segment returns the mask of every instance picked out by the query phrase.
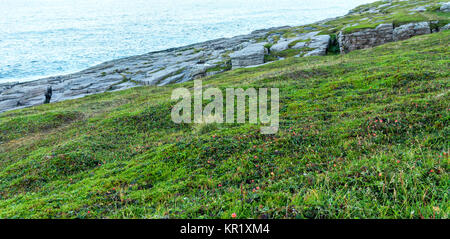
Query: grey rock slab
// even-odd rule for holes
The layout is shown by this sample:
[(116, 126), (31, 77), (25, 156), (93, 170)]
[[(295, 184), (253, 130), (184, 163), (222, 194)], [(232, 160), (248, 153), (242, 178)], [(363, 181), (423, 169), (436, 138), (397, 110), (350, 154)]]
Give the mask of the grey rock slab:
[(443, 3), (440, 8), (440, 11), (445, 12), (450, 12), (450, 2), (445, 2), (447, 3)]
[(275, 44), (270, 48), (270, 52), (280, 52), (289, 49), (289, 44), (290, 44), (295, 41), (300, 40), (302, 39), (299, 37), (294, 37), (296, 38), (285, 39), (281, 39)]
[(179, 82), (184, 78), (184, 74), (180, 74), (172, 76), (166, 78), (157, 84), (158, 86), (162, 86), (175, 83)]
[(249, 66), (256, 65), (264, 63), (265, 47), (261, 44), (253, 44), (246, 47), (239, 51), (230, 54), (232, 65), (233, 68), (237, 68)]
[(420, 22), (416, 23), (411, 23), (400, 26), (394, 29), (393, 33), (393, 37), (394, 41), (398, 41), (403, 40), (419, 35), (430, 34), (431, 32), (430, 26), (428, 22)]
[(425, 12), (427, 10), (425, 6), (421, 6), (417, 7), (413, 9), (409, 10), (412, 12)]
[(385, 4), (379, 5), (378, 8), (379, 9), (391, 6), (393, 4), (389, 3), (387, 3)]
[(315, 32), (310, 32), (301, 34), (299, 37), (300, 40), (307, 40), (312, 38), (318, 34), (320, 32), (318, 31), (313, 31)]
[(295, 44), (292, 48), (293, 49), (299, 49), (304, 48), (308, 45), (307, 44), (306, 42), (299, 42)]
[(341, 31), (338, 35), (338, 41), (340, 48), (341, 53), (347, 53), (354, 50), (363, 49), (372, 47), (387, 43), (393, 41), (393, 33), (394, 29), (392, 23), (388, 23), (386, 24), (382, 24), (378, 25), (375, 29), (366, 29), (356, 32), (345, 34)]
[(449, 30), (450, 28), (450, 23), (448, 24), (447, 24), (439, 29), (442, 31), (445, 30)]
[(313, 48), (313, 50), (308, 52), (303, 56), (321, 56), (326, 55), (327, 49), (329, 45), (331, 36), (327, 35), (317, 35), (311, 39), (311, 41), (308, 45), (309, 48)]
[(155, 73), (148, 75), (148, 77), (138, 82), (145, 84), (146, 85), (156, 85), (160, 84), (160, 82), (166, 78), (167, 78), (174, 75), (179, 71), (182, 69), (177, 67), (176, 67), (173, 67), (169, 68), (163, 69)]

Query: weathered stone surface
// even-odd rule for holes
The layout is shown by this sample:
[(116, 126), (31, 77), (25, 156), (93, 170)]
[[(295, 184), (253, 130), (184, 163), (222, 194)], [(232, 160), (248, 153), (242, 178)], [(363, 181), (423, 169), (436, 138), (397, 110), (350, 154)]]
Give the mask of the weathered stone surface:
[(447, 3), (443, 3), (440, 8), (440, 11), (445, 12), (450, 12), (450, 2), (445, 2)]
[(309, 47), (307, 48), (311, 48), (314, 49), (310, 51), (305, 54), (304, 56), (321, 56), (326, 55), (328, 46), (329, 46), (330, 40), (330, 36), (328, 35), (318, 35), (313, 37), (307, 46)]
[(289, 44), (292, 42), (287, 40), (282, 39), (280, 40), (275, 44), (270, 47), (270, 52), (280, 52), (288, 49), (289, 48)]
[[(164, 85), (174, 83), (183, 82), (205, 76), (220, 73), (222, 70), (207, 72), (207, 70), (214, 67), (227, 65), (231, 58), (227, 56), (230, 52), (239, 51), (247, 46), (255, 44), (256, 40), (266, 36), (271, 31), (287, 28), (285, 27), (259, 30), (247, 35), (243, 35), (230, 38), (223, 38), (195, 44), (178, 48), (174, 48), (106, 62), (74, 74), (52, 77), (33, 81), (18, 83), (6, 83), (0, 84), (0, 112), (44, 103), (46, 89), (51, 86), (53, 90), (50, 102), (55, 102), (83, 97), (87, 95), (110, 91), (122, 90), (141, 85)], [(243, 65), (252, 64), (262, 64), (264, 60), (264, 48), (260, 43), (258, 53), (252, 57), (251, 53), (246, 60), (241, 60), (239, 64)]]
[(305, 48), (307, 46), (307, 42), (299, 42), (295, 44), (292, 48), (293, 49), (298, 49)]
[(313, 31), (315, 32), (310, 32), (302, 34), (298, 37), (301, 40), (307, 40), (311, 39), (316, 36), (319, 32), (320, 31)]
[[(264, 63), (264, 55), (268, 53), (268, 49), (263, 46), (267, 43), (256, 43), (262, 40), (273, 44), (281, 37), (270, 49), (271, 53), (283, 51), (290, 48), (299, 50), (299, 56), (325, 55), (330, 42), (330, 36), (318, 35), (319, 31), (311, 32), (317, 27), (304, 27), (303, 31), (310, 31), (289, 39), (281, 38), (287, 31), (281, 31), (289, 27), (284, 27), (258, 30), (246, 35), (237, 36), (232, 38), (223, 38), (171, 49), (144, 54), (106, 62), (74, 74), (46, 78), (34, 81), (18, 83), (0, 83), (0, 112), (36, 105), (44, 102), (47, 87), (52, 87), (52, 93), (51, 102), (79, 98), (87, 95), (109, 91), (114, 91), (126, 89), (141, 85), (162, 85), (183, 82), (198, 78), (216, 74), (229, 69), (231, 64), (233, 68), (250, 67)], [(449, 29), (449, 24), (438, 29), (439, 22), (423, 22), (403, 25), (394, 29), (393, 24), (382, 24), (373, 29), (366, 29), (346, 34), (342, 32), (338, 35), (338, 42), (342, 53), (375, 46), (393, 41), (402, 40), (418, 35)], [(376, 7), (359, 8), (350, 14), (361, 14), (383, 12), (391, 8), (398, 6), (397, 2), (386, 0), (386, 3)], [(327, 23), (335, 18), (331, 18), (317, 22), (316, 26), (327, 27), (330, 32), (339, 30), (338, 27), (331, 28)], [(440, 12), (450, 12), (450, 2), (441, 4)], [(414, 14), (418, 11), (423, 11), (424, 7), (415, 7), (410, 14)], [(371, 21), (371, 17), (366, 17), (360, 20)], [(349, 22), (349, 26), (358, 24), (354, 22)], [(383, 20), (372, 20), (372, 24)], [(414, 3), (411, 8), (418, 5)], [(293, 41), (299, 41), (293, 45)]]
[(379, 9), (389, 7), (393, 4), (389, 3), (386, 3), (386, 4), (379, 5), (378, 8)]
[[(313, 32), (303, 33), (294, 38), (288, 39), (284, 39), (280, 40), (277, 44), (273, 45), (270, 49), (271, 52), (278, 52), (283, 51), (289, 49), (295, 49), (299, 50), (304, 49), (308, 51), (308, 52), (302, 56), (311, 56), (326, 55), (326, 51), (329, 45), (330, 37), (329, 35), (316, 35), (320, 32), (318, 31)], [(295, 43), (292, 47), (292, 43)]]
[(233, 69), (234, 68), (239, 68), (249, 66), (262, 64), (264, 63), (265, 47), (261, 44), (253, 44), (246, 47), (239, 51), (230, 54)]
[(428, 22), (419, 22), (417, 23), (411, 23), (400, 26), (394, 29), (393, 34), (393, 40), (396, 41), (404, 40), (410, 38), (414, 36), (426, 34), (430, 34), (431, 32), (430, 26)]
[(408, 39), (414, 36), (426, 34), (431, 34), (430, 24), (427, 22), (418, 22), (416, 23), (411, 23), (400, 26), (394, 29), (393, 24), (381, 24), (374, 29), (367, 29), (352, 33), (348, 34), (345, 34), (342, 32), (339, 33), (338, 40), (340, 47), (341, 53), (346, 53), (354, 50), (367, 48), (377, 46), (389, 42), (394, 41), (398, 41)]
[(424, 6), (420, 6), (416, 8), (409, 10), (412, 12), (425, 12), (426, 11), (426, 7)]
[(380, 24), (374, 29), (367, 29), (352, 33), (346, 34), (342, 32), (339, 33), (338, 40), (340, 47), (341, 53), (347, 53), (351, 51), (373, 47), (393, 41), (393, 30), (394, 32), (393, 24)]
[(448, 30), (450, 29), (450, 24), (446, 24), (446, 25), (440, 28), (441, 31)]

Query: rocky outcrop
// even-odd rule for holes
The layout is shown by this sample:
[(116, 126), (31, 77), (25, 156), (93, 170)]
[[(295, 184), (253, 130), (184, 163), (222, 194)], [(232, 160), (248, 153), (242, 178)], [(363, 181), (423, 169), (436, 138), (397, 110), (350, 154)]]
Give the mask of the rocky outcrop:
[[(170, 49), (106, 62), (83, 71), (68, 75), (52, 77), (28, 82), (0, 84), (0, 112), (42, 104), (45, 100), (45, 95), (48, 87), (52, 87), (51, 103), (65, 100), (74, 99), (101, 92), (122, 90), (142, 85), (163, 85), (188, 81), (196, 78), (219, 73), (228, 67), (230, 59), (229, 54), (244, 49), (248, 46), (255, 43), (257, 39), (264, 37), (271, 31), (283, 28), (272, 28), (252, 32), (251, 34), (238, 36), (231, 38), (223, 38), (178, 48)], [(243, 66), (264, 63), (264, 46), (260, 45), (248, 48), (242, 52), (240, 57), (234, 57), (235, 64)], [(245, 53), (250, 49), (255, 49), (255, 53)], [(212, 67), (220, 70), (209, 71)]]
[(378, 25), (375, 29), (367, 29), (351, 33), (346, 34), (342, 32), (339, 33), (338, 38), (341, 53), (347, 53), (351, 51), (373, 47), (393, 41), (393, 30), (394, 32), (393, 24), (382, 24)]
[(233, 69), (235, 68), (239, 68), (243, 67), (256, 65), (263, 64), (264, 62), (265, 49), (264, 45), (260, 43), (261, 44), (254, 44), (247, 46), (241, 50), (238, 51), (231, 54), (230, 55)]
[(328, 35), (316, 35), (318, 36), (314, 36), (308, 44), (306, 44), (306, 47), (313, 49), (312, 50), (306, 53), (304, 56), (322, 56), (326, 55), (327, 51), (330, 41), (330, 36)]
[(399, 26), (394, 28), (393, 24), (382, 24), (378, 25), (375, 29), (365, 29), (355, 32), (346, 34), (341, 31), (338, 36), (338, 41), (340, 48), (341, 53), (347, 53), (354, 50), (363, 49), (372, 47), (384, 44), (390, 42), (395, 41), (399, 41), (408, 39), (414, 36), (429, 34), (433, 32), (429, 22), (414, 22)]
[(293, 38), (287, 39), (281, 39), (269, 49), (271, 53), (276, 53), (284, 51), (290, 49), (301, 50), (299, 51), (304, 52), (303, 56), (317, 56), (326, 55), (330, 40), (330, 35), (318, 35), (319, 31), (313, 31), (315, 32), (302, 33)]
[(443, 12), (450, 12), (450, 2), (445, 2), (447, 3), (443, 3), (440, 8), (440, 11)]
[(289, 45), (293, 42), (297, 41), (301, 39), (301, 37), (294, 37), (296, 38), (292, 38), (286, 39), (282, 38), (275, 44), (270, 47), (270, 52), (280, 52), (289, 49)]
[(427, 22), (419, 22), (417, 23), (411, 23), (400, 26), (394, 29), (393, 34), (393, 39), (394, 41), (398, 41), (408, 39), (414, 36), (420, 35), (429, 34), (431, 33), (430, 24)]
[[(357, 28), (358, 24), (368, 25), (377, 27), (349, 31), (343, 30), (341, 24), (332, 23), (336, 18), (325, 19), (309, 26), (291, 27), (281, 27), (254, 31), (250, 34), (238, 36), (231, 38), (223, 38), (176, 48), (134, 56), (107, 62), (101, 64), (77, 73), (61, 76), (57, 76), (28, 82), (0, 84), (0, 112), (37, 105), (50, 101), (51, 103), (65, 100), (78, 98), (97, 93), (121, 90), (143, 85), (154, 85), (159, 86), (187, 81), (198, 78), (213, 75), (234, 68), (246, 67), (263, 64), (265, 54), (271, 54), (270, 60), (282, 59), (286, 57), (317, 56), (326, 55), (332, 38), (324, 33), (340, 31), (337, 40), (341, 53), (377, 46), (389, 42), (407, 39), (411, 37), (449, 29), (449, 24), (442, 27), (442, 22), (437, 21), (411, 23), (396, 27), (391, 23), (385, 23), (389, 18), (379, 19), (383, 14), (385, 18), (395, 13), (392, 9), (399, 11), (407, 11), (410, 16), (425, 11), (429, 14), (433, 11), (450, 12), (450, 3), (433, 4), (425, 5), (421, 2), (413, 2), (405, 5), (399, 1), (386, 0), (385, 3), (375, 6), (371, 4), (359, 7), (349, 13), (361, 21), (350, 20), (345, 27)], [(331, 48), (334, 52), (337, 48), (335, 37)], [(270, 51), (265, 47), (267, 42), (271, 44)], [(48, 91), (50, 86), (52, 90), (50, 98)], [(377, 17), (371, 18), (370, 14), (375, 14)], [(285, 36), (294, 36), (289, 39)]]
[(450, 29), (450, 24), (446, 24), (445, 26), (441, 27), (440, 31), (441, 29), (441, 31), (448, 30)]

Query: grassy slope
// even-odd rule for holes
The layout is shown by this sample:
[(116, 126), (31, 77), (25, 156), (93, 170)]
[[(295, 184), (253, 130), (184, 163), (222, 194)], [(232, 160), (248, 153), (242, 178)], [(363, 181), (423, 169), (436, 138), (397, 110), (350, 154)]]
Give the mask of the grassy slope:
[(170, 121), (171, 90), (181, 86), (192, 87), (193, 82), (163, 87), (142, 87), (119, 92), (94, 95), (80, 99), (9, 112), (0, 114), (0, 209), (1, 218), (205, 218), (229, 218), (234, 211), (241, 218), (447, 218), (450, 208), (448, 195), (449, 183), (448, 139), (449, 135), (449, 46), (450, 32), (446, 31), (339, 56), (292, 58), (255, 68), (235, 70), (204, 79), (203, 85), (226, 87), (280, 87), (281, 125), (278, 135), (261, 136), (257, 125), (175, 125)]

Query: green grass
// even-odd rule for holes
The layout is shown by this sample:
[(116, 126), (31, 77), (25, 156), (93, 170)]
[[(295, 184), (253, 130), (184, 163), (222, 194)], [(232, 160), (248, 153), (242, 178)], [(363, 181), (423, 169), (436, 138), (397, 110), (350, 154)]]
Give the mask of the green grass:
[(346, 54), (322, 57), (290, 58), (254, 68), (233, 70), (203, 79), (203, 84), (224, 89), (228, 87), (280, 87), (280, 131), (274, 135), (260, 135), (258, 125), (244, 124), (203, 125), (175, 124), (170, 120), (170, 109), (176, 102), (170, 100), (171, 90), (181, 86), (192, 88), (192, 82), (161, 87), (144, 87), (89, 96), (79, 99), (7, 112), (0, 116), (0, 218), (230, 218), (233, 212), (240, 218), (448, 218), (450, 207), (448, 195), (449, 183), (449, 72), (450, 56), (448, 48), (450, 32), (446, 31)]

